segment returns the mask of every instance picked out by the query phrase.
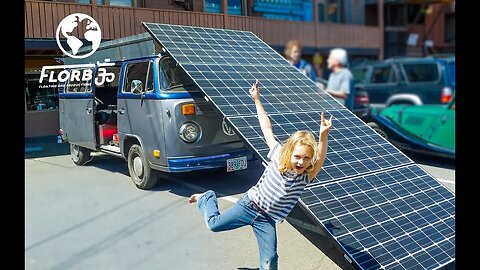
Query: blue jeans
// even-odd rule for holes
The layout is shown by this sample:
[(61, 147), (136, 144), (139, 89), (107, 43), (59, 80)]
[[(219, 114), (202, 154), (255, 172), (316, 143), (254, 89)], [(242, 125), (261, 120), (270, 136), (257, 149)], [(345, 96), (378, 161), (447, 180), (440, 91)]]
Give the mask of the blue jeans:
[(278, 269), (277, 239), (276, 234), (276, 225), (274, 220), (266, 214), (259, 211), (253, 206), (251, 201), (248, 197), (247, 193), (244, 193), (239, 201), (233, 206), (221, 214), (218, 209), (218, 205), (216, 196), (214, 192), (209, 190), (198, 199), (198, 206), (201, 213), (204, 217), (207, 226), (211, 231), (216, 232), (231, 230), (248, 225), (252, 226), (255, 235), (258, 243), (260, 260), (260, 270), (274, 270)]

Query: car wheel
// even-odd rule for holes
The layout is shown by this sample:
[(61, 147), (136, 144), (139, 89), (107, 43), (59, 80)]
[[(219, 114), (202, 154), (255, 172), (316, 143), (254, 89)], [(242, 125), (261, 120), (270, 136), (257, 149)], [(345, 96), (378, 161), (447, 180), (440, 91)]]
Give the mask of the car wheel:
[(91, 158), (90, 154), (91, 152), (92, 151), (88, 149), (74, 144), (70, 144), (70, 152), (71, 158), (75, 164), (81, 166), (87, 163)]
[(154, 170), (152, 170), (141, 146), (137, 144), (133, 144), (129, 150), (127, 160), (129, 173), (133, 181), (138, 188), (147, 190), (153, 187), (157, 183), (157, 178)]
[(388, 137), (384, 130), (380, 128), (380, 127), (377, 123), (373, 122), (370, 122), (366, 124), (371, 127), (374, 130), (381, 136), (387, 140), (388, 140)]

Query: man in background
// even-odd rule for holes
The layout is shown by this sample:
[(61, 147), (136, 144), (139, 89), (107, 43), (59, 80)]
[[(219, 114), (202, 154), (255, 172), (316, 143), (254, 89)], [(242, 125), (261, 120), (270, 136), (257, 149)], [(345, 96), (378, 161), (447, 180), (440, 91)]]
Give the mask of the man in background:
[(347, 52), (343, 49), (339, 48), (331, 49), (329, 56), (327, 60), (328, 69), (332, 71), (329, 77), (327, 86), (325, 91), (346, 107), (351, 110), (353, 109), (353, 94), (351, 90), (351, 84), (353, 80), (353, 76), (349, 69), (346, 68), (348, 61)]

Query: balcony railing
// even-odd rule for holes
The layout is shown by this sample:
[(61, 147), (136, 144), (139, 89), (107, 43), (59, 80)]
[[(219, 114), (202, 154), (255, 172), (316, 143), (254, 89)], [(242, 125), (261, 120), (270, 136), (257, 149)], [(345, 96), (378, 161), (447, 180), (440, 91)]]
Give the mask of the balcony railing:
[(332, 47), (337, 46), (355, 48), (379, 49), (382, 44), (378, 27), (358, 25), (319, 23), (313, 23), (273, 20), (256, 17), (236, 16), (186, 11), (179, 11), (139, 8), (118, 7), (97, 5), (50, 2), (43, 1), (25, 0), (25, 38), (42, 39), (50, 39), (55, 38), (55, 32), (58, 24), (66, 16), (73, 13), (84, 13), (93, 17), (100, 25), (102, 32), (102, 39), (114, 39), (144, 32), (141, 22), (149, 22), (175, 24), (217, 28), (223, 28), (252, 31), (270, 45), (284, 45), (289, 39), (299, 39), (304, 46), (321, 47)]

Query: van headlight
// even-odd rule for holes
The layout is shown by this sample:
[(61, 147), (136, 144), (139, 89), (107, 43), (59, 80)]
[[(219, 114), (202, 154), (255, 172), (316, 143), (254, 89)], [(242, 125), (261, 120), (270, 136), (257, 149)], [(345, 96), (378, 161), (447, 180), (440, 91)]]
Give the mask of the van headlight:
[(196, 141), (200, 138), (201, 134), (201, 129), (196, 123), (192, 122), (187, 122), (182, 125), (179, 130), (179, 135), (182, 140), (188, 143), (191, 143)]

